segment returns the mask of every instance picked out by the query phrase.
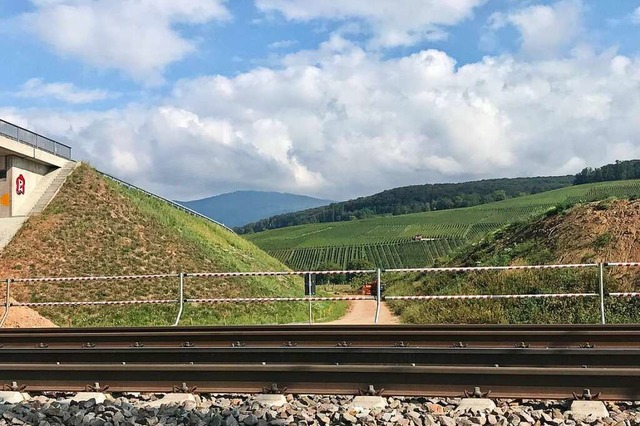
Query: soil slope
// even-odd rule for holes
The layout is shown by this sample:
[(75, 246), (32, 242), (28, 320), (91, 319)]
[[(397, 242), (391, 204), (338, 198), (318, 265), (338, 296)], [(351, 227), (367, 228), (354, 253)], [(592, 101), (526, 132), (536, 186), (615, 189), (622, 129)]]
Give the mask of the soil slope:
[(505, 258), (511, 263), (562, 263), (623, 262), (640, 261), (640, 200), (608, 199), (571, 208), (525, 224), (516, 224), (496, 234), (496, 239), (489, 239), (477, 247), (469, 249), (453, 262), (469, 265)]

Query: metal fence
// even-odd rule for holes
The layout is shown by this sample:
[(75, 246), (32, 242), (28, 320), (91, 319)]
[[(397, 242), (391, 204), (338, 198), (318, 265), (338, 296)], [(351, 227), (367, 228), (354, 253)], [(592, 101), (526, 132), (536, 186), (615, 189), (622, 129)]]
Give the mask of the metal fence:
[(0, 119), (0, 134), (19, 142), (47, 152), (60, 157), (71, 160), (71, 147), (53, 140), (21, 127)]
[[(176, 304), (179, 310), (173, 325), (178, 326), (186, 303), (204, 304), (233, 303), (309, 302), (309, 324), (313, 322), (311, 302), (369, 300), (376, 300), (376, 308), (373, 322), (378, 324), (381, 301), (397, 301), (462, 300), (574, 298), (598, 298), (600, 307), (600, 323), (605, 325), (605, 297), (618, 297), (631, 298), (640, 297), (640, 292), (605, 292), (604, 284), (605, 270), (611, 268), (640, 268), (640, 262), (611, 262), (601, 263), (511, 266), (463, 267), (388, 269), (352, 270), (297, 271), (232, 272), (206, 272), (115, 276), (51, 277), (5, 279), (6, 287), (6, 296), (5, 311), (0, 322), (0, 328), (4, 325), (11, 307), (103, 306), (110, 305)], [(407, 295), (385, 296), (381, 293), (383, 273), (412, 273), (437, 274), (447, 272), (499, 271), (518, 270), (547, 270), (549, 269), (595, 269), (598, 273), (593, 292), (575, 293), (496, 294)], [(148, 299), (104, 301), (11, 302), (12, 283), (49, 283), (107, 281), (151, 280), (177, 278), (178, 297), (174, 299)], [(237, 277), (256, 277), (259, 276), (305, 276), (305, 289), (308, 295), (297, 297), (238, 297), (188, 298), (184, 296), (185, 279)], [(339, 275), (358, 275), (375, 273), (376, 291), (373, 295), (353, 295), (329, 297), (315, 295), (311, 289), (312, 277), (319, 275)]]

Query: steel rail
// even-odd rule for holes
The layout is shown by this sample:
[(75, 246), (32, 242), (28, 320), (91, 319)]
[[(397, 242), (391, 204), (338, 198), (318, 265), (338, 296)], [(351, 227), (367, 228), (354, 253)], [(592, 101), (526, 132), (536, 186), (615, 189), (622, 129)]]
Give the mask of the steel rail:
[(25, 391), (82, 391), (97, 383), (113, 392), (133, 391), (152, 392), (170, 392), (183, 385), (201, 392), (212, 392), (216, 393), (235, 392), (255, 393), (278, 389), (293, 393), (354, 394), (373, 388), (387, 395), (446, 396), (457, 397), (473, 391), (476, 387), (496, 398), (540, 398), (567, 399), (587, 388), (593, 393), (600, 393), (600, 398), (607, 400), (640, 400), (640, 368), (570, 368), (443, 366), (364, 365), (238, 364), (85, 364), (81, 363), (59, 364), (35, 364), (13, 363), (0, 365), (0, 382), (25, 386)]
[(381, 347), (352, 347), (344, 346), (322, 347), (299, 347), (286, 342), (278, 347), (249, 347), (245, 346), (217, 348), (196, 346), (168, 347), (152, 347), (140, 346), (115, 348), (98, 346), (85, 348), (28, 348), (0, 350), (0, 364), (22, 363), (27, 364), (50, 363), (129, 363), (145, 364), (194, 363), (200, 365), (233, 363), (242, 364), (253, 364), (354, 365), (366, 363), (372, 365), (432, 365), (504, 367), (574, 367), (578, 368), (611, 367), (639, 367), (640, 349), (518, 348), (463, 348)]
[(640, 325), (627, 325), (531, 326), (448, 325), (432, 326), (305, 326), (215, 327), (182, 327), (174, 328), (162, 327), (83, 329), (5, 329), (0, 332), (0, 351), (8, 349), (33, 348), (37, 345), (46, 345), (51, 348), (60, 347), (81, 347), (86, 344), (102, 347), (127, 347), (137, 342), (147, 347), (178, 346), (187, 343), (198, 346), (215, 347), (246, 346), (255, 347), (276, 347), (290, 341), (298, 346), (323, 346), (332, 347), (338, 344), (357, 347), (392, 347), (396, 345), (418, 347), (450, 347), (454, 345), (472, 348), (487, 347), (498, 347), (511, 348), (516, 345), (534, 348), (575, 348), (584, 347), (609, 348), (640, 348)]

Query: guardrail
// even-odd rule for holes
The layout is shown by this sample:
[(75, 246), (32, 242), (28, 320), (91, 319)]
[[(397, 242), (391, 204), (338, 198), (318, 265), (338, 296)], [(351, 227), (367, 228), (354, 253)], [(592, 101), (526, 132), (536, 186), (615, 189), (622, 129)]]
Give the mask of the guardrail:
[(97, 170), (96, 171), (105, 177), (117, 183), (130, 189), (133, 189), (142, 193), (148, 196), (159, 200), (165, 202), (178, 209), (184, 212), (208, 221), (222, 227), (232, 233), (235, 234), (233, 230), (222, 223), (193, 210), (173, 201), (143, 189), (120, 179), (101, 171)]
[(71, 160), (71, 147), (16, 125), (1, 119), (0, 120), (0, 134), (24, 144), (28, 145), (66, 159)]
[[(528, 299), (553, 298), (600, 298), (600, 322), (605, 325), (605, 297), (640, 297), (640, 292), (615, 292), (605, 293), (604, 286), (605, 268), (624, 267), (640, 267), (640, 262), (612, 262), (605, 263), (568, 264), (515, 266), (462, 267), (427, 268), (348, 270), (298, 271), (221, 272), (209, 272), (108, 276), (13, 278), (5, 279), (6, 287), (5, 311), (0, 322), (0, 328), (4, 325), (11, 307), (99, 306), (103, 305), (178, 304), (178, 313), (173, 326), (179, 325), (185, 303), (240, 303), (309, 302), (309, 323), (313, 323), (311, 303), (320, 301), (376, 300), (374, 323), (378, 323), (381, 301), (406, 300), (420, 301), (435, 300)], [(436, 274), (446, 272), (497, 271), (520, 270), (571, 269), (591, 269), (598, 269), (597, 292), (577, 293), (539, 293), (531, 294), (413, 295), (383, 296), (381, 290), (382, 286), (381, 273), (415, 273)], [(177, 299), (150, 299), (103, 301), (28, 302), (12, 302), (10, 298), (12, 283), (19, 283), (114, 281), (122, 281), (142, 279), (166, 279), (178, 278), (178, 295)], [(279, 297), (187, 298), (184, 294), (185, 278), (255, 277), (258, 276), (305, 276), (305, 297)], [(352, 295), (331, 297), (315, 296), (315, 275), (349, 274), (353, 275), (376, 274), (376, 294), (357, 296)]]

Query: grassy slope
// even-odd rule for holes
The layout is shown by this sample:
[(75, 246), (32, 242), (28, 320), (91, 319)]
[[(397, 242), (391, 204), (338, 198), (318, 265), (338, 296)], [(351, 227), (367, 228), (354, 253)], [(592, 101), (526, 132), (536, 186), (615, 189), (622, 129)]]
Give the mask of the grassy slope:
[[(87, 165), (81, 165), (70, 177), (60, 192), (41, 216), (30, 218), (15, 238), (0, 255), (0, 276), (13, 277), (149, 274), (206, 271), (245, 271), (286, 270), (285, 266), (245, 240), (217, 226), (184, 213), (162, 202), (125, 188), (103, 178)], [(177, 278), (160, 280), (15, 285), (14, 297), (19, 300), (39, 301), (157, 299), (177, 299)], [(48, 308), (39, 310), (59, 325), (87, 326), (92, 325), (158, 325), (171, 323), (177, 311), (176, 305), (145, 305), (141, 306), (82, 308)], [(308, 304), (187, 305), (182, 324), (221, 324), (292, 322), (305, 321), (308, 316)], [(298, 278), (250, 277), (252, 278), (206, 279), (187, 278), (185, 288), (185, 297), (260, 296), (291, 296), (304, 294), (302, 280)], [(333, 319), (345, 311), (346, 304), (317, 304), (315, 314), (320, 318)]]
[[(417, 233), (429, 238), (444, 238), (474, 240), (513, 221), (526, 219), (539, 214), (558, 204), (565, 203), (572, 203), (582, 200), (593, 200), (605, 198), (610, 195), (627, 196), (640, 193), (640, 180), (630, 180), (580, 185), (468, 208), (428, 212), (353, 221), (303, 225), (262, 232), (244, 236), (260, 247), (284, 260), (293, 256), (292, 250), (347, 246), (367, 245), (411, 244), (408, 240)], [(387, 268), (391, 265), (379, 265)]]
[[(448, 264), (465, 266), (486, 265), (571, 263), (610, 261), (640, 261), (640, 201), (606, 200), (575, 207), (567, 211), (559, 211), (534, 220), (512, 224), (477, 244), (468, 246), (454, 257)], [(388, 294), (402, 295), (415, 294), (508, 294), (533, 293), (597, 292), (597, 275), (595, 269), (585, 270), (565, 270), (453, 273), (399, 275), (388, 277)], [(523, 300), (513, 301), (442, 301), (390, 303), (405, 322), (414, 323), (468, 322), (523, 323), (595, 323), (599, 321), (599, 302), (597, 298), (584, 299)], [(606, 299), (607, 322), (640, 322), (640, 301), (611, 298)], [(605, 286), (607, 292), (624, 291), (639, 291), (640, 277), (637, 270), (607, 270)]]

